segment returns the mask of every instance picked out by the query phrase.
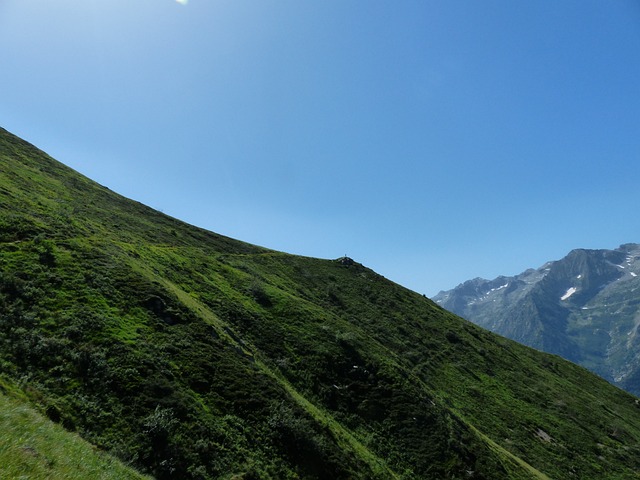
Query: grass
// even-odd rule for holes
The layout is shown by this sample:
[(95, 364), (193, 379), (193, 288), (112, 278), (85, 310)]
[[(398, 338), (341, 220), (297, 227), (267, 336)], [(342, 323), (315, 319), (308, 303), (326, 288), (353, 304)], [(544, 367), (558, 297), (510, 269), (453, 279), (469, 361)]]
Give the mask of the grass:
[[(43, 480), (59, 479), (74, 480), (98, 479), (103, 480), (142, 480), (149, 477), (141, 475), (104, 452), (98, 450), (77, 435), (70, 433), (59, 425), (55, 424), (34, 410), (25, 399), (10, 393), (0, 393), (0, 449), (0, 478), (6, 479)], [(7, 391), (7, 382), (3, 381), (2, 390)], [(15, 392), (15, 388), (10, 389)]]

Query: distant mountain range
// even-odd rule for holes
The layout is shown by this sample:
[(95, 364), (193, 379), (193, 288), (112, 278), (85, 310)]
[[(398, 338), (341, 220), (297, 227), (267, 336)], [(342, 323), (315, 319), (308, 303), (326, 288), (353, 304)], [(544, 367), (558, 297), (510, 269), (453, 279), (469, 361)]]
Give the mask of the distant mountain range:
[(548, 262), (538, 269), (531, 269), (512, 277), (500, 276), (493, 280), (478, 278), (464, 282), (452, 290), (441, 292), (433, 298), (441, 306), (483, 327), (526, 345), (561, 356), (585, 367), (618, 386), (640, 396), (640, 336), (638, 332), (640, 324), (640, 245), (630, 243), (613, 250), (598, 250), (576, 249), (560, 260)]

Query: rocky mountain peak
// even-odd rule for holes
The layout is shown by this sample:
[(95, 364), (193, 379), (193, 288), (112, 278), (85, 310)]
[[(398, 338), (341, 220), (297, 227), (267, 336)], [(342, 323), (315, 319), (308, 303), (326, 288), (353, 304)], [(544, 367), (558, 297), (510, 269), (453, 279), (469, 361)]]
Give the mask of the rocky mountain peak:
[(464, 282), (453, 290), (440, 293), (433, 299), (442, 306), (484, 327), (533, 347), (563, 356), (588, 368), (611, 381), (635, 393), (640, 393), (640, 354), (635, 354), (635, 333), (640, 322), (640, 245), (628, 242), (616, 249), (574, 249), (560, 260), (547, 262), (538, 269), (529, 269), (513, 277), (500, 276), (493, 280)]

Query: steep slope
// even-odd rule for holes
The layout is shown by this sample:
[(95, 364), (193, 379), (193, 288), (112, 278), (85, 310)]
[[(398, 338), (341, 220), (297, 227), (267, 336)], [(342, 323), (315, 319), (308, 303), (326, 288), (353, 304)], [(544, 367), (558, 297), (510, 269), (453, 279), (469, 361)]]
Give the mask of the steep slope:
[(499, 277), (492, 281), (477, 279), (466, 282), (447, 292), (441, 292), (433, 299), (440, 305), (486, 328), (530, 346), (559, 355), (584, 366), (617, 385), (635, 394), (640, 394), (640, 352), (637, 335), (640, 316), (640, 244), (626, 244), (614, 250), (574, 250), (561, 260), (549, 262), (536, 270), (532, 269), (514, 277)]
[(323, 260), (294, 256), (257, 247), (192, 227), (117, 195), (70, 170), (22, 140), (0, 130), (0, 369), (26, 385), (32, 401), (63, 426), (160, 478), (475, 478), (636, 478), (640, 467), (640, 409), (635, 398), (574, 365), (491, 334), (445, 311), (427, 299), (389, 281), (351, 259)]

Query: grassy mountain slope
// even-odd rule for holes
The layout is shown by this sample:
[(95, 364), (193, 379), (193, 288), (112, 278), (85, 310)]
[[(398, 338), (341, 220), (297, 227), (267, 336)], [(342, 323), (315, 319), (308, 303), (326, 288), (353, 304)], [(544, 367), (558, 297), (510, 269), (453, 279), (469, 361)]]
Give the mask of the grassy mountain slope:
[(33, 480), (50, 479), (84, 480), (89, 478), (107, 480), (131, 480), (147, 478), (126, 467), (111, 457), (99, 451), (76, 435), (71, 434), (34, 410), (17, 387), (10, 381), (0, 378), (0, 479), (28, 479)]
[(493, 335), (441, 309), (431, 301), (389, 281), (351, 259), (323, 260), (294, 256), (246, 244), (190, 226), (120, 196), (74, 172), (6, 131), (0, 132), (0, 369), (26, 386), (31, 399), (53, 420), (159, 478), (517, 478), (638, 478), (640, 468), (640, 409), (635, 399), (573, 364)]

